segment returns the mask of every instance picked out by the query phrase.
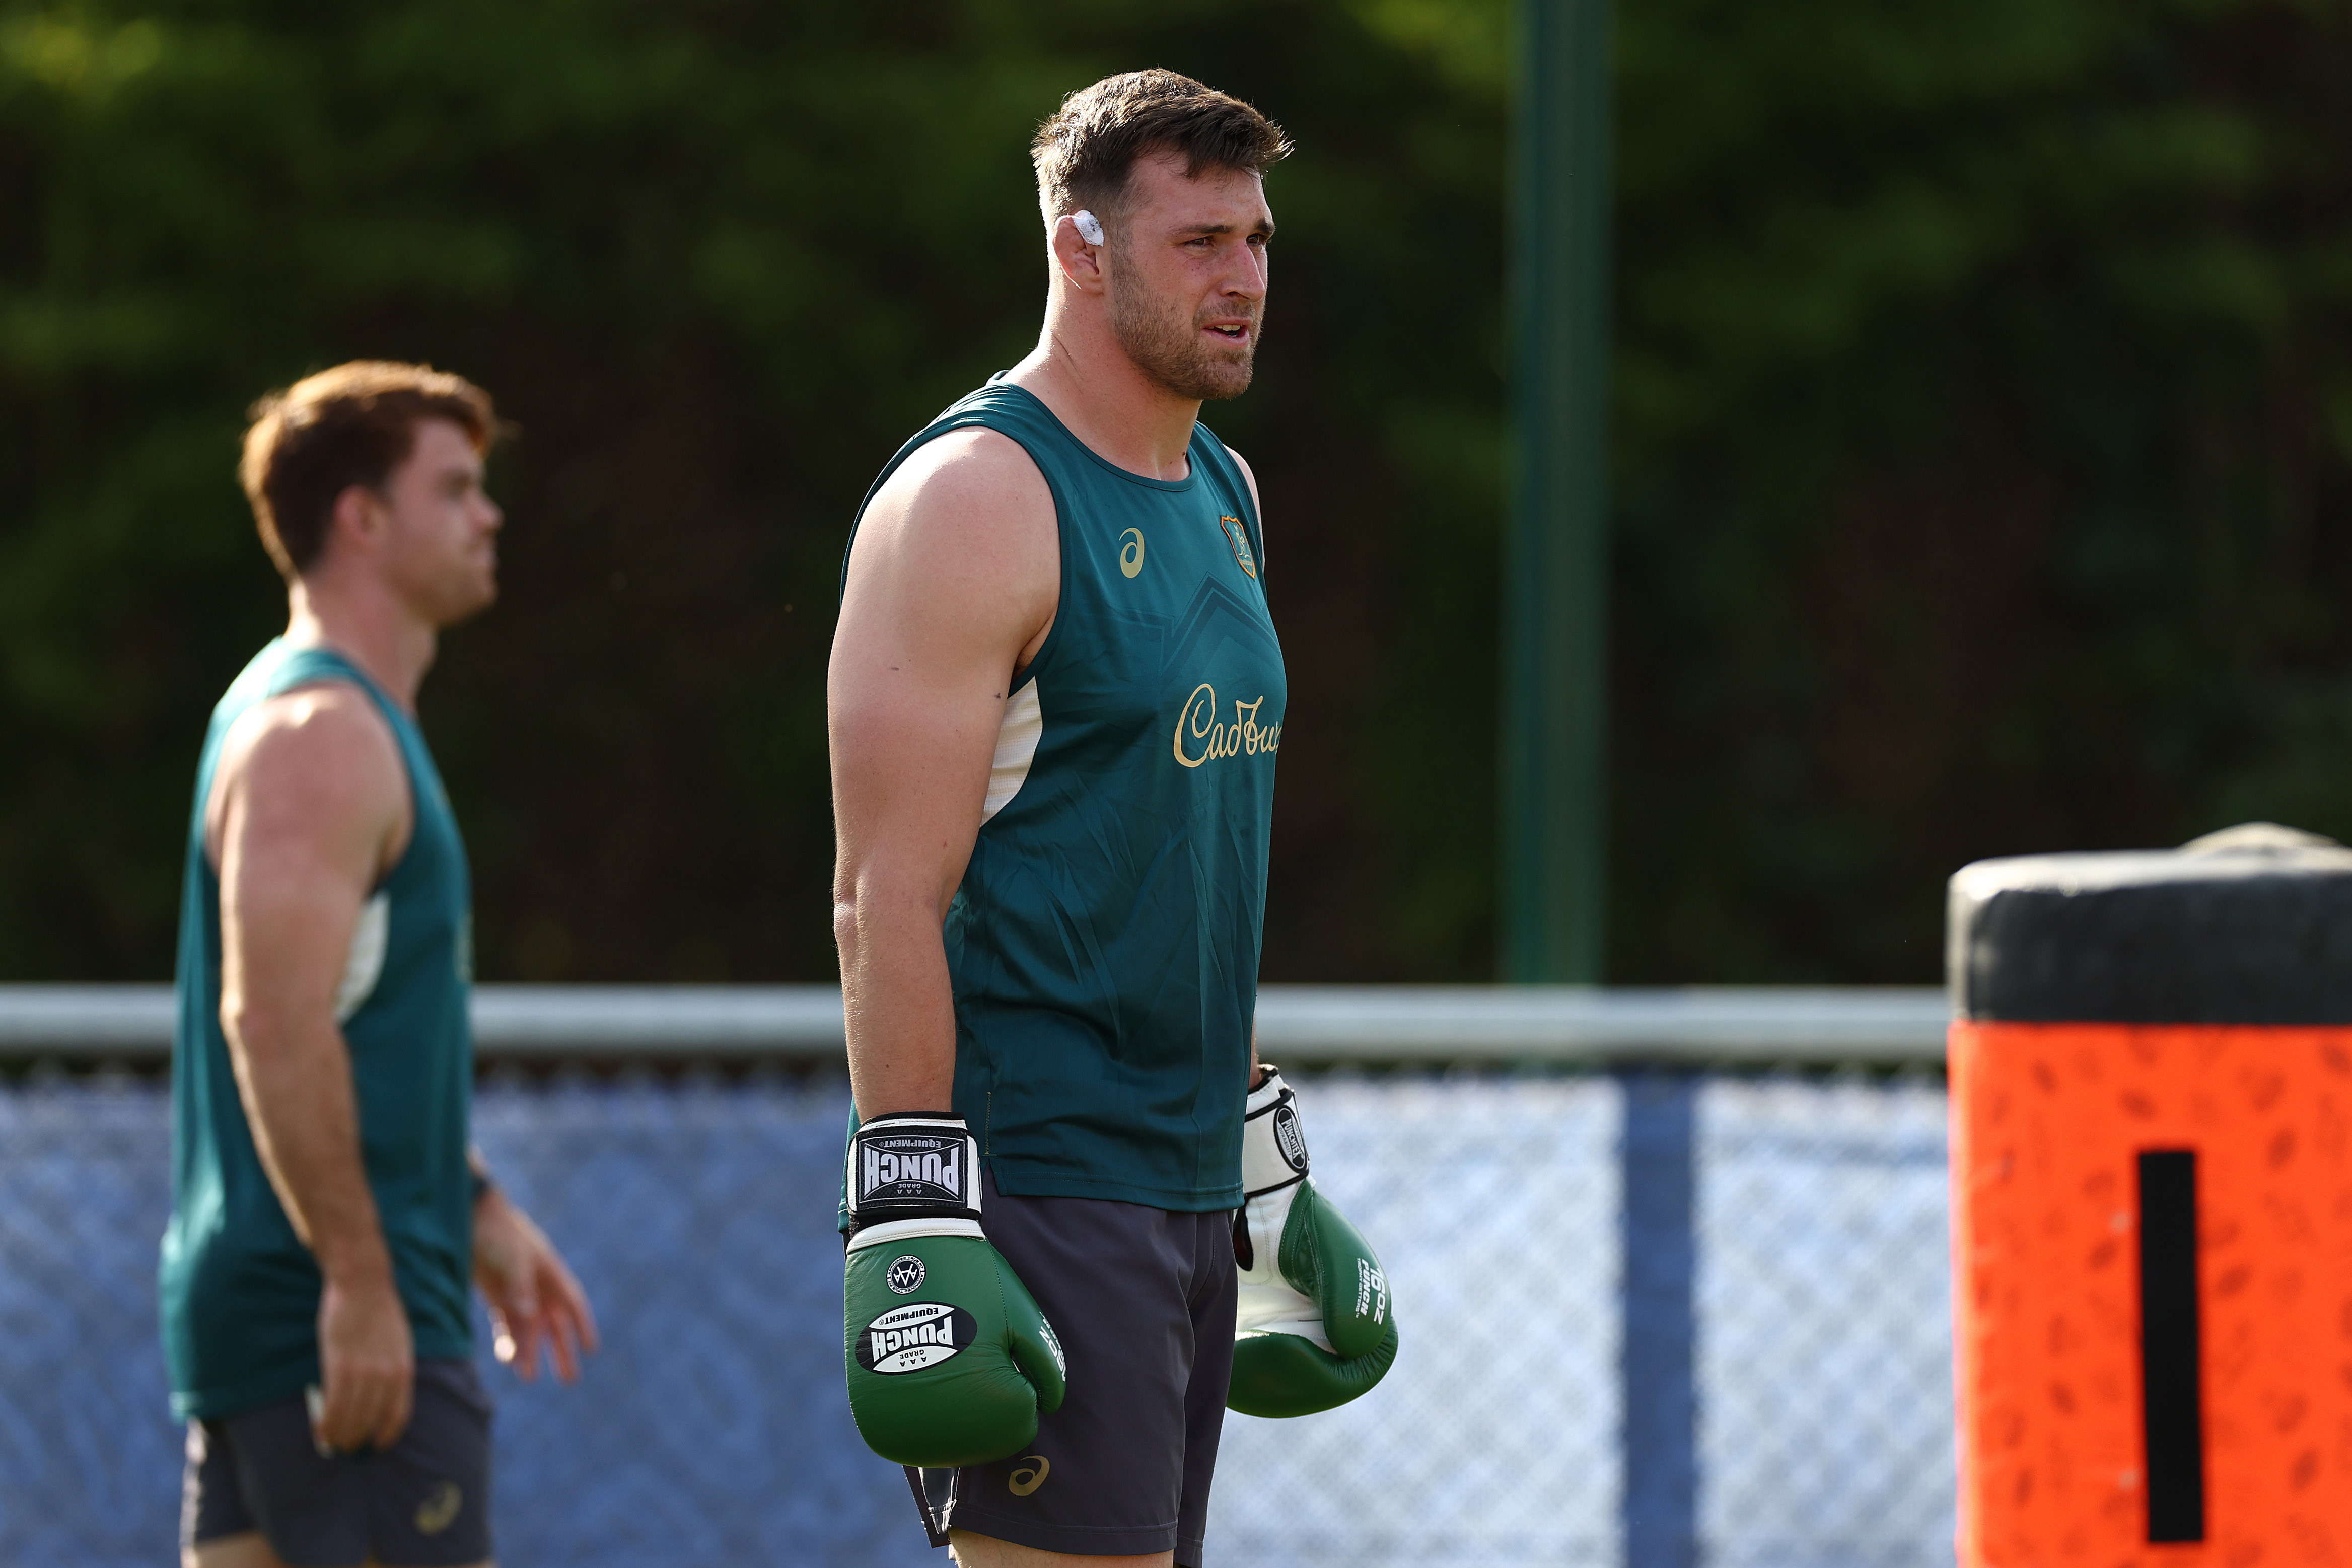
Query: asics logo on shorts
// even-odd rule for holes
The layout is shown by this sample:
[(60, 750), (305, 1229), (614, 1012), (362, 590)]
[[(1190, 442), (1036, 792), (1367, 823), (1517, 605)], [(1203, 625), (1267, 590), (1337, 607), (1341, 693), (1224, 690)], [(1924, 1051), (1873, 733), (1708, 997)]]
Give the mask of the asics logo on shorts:
[(1050, 1460), (1042, 1455), (1023, 1455), (1023, 1465), (1008, 1475), (1008, 1489), (1014, 1497), (1028, 1497), (1045, 1484), (1051, 1468)]
[(417, 1506), (415, 1514), (415, 1525), (419, 1533), (427, 1536), (436, 1535), (446, 1530), (456, 1520), (462, 1509), (464, 1499), (463, 1491), (455, 1482), (444, 1479), (435, 1491)]

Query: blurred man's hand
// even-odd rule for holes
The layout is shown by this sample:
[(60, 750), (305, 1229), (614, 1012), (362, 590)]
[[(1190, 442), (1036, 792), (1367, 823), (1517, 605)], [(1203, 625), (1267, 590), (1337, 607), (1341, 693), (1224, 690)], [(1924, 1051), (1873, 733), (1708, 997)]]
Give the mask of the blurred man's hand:
[(582, 1360), (598, 1345), (593, 1318), (583, 1291), (540, 1227), (494, 1187), (476, 1205), (474, 1234), (474, 1276), (488, 1303), (494, 1329), (496, 1355), (527, 1381), (536, 1379), (542, 1348), (563, 1383), (576, 1382)]
[(317, 1442), (337, 1453), (390, 1449), (405, 1430), (413, 1406), (415, 1367), (412, 1331), (387, 1266), (381, 1271), (342, 1280), (330, 1274), (321, 1294), (318, 1328), (324, 1400), (313, 1426)]

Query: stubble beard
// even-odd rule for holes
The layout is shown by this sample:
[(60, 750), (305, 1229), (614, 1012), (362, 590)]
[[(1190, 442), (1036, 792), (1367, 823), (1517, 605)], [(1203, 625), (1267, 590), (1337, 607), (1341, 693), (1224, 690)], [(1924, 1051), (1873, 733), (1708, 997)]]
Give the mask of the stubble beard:
[(452, 591), (442, 625), (447, 627), (473, 618), (489, 608), (497, 602), (499, 592), (496, 563), (494, 557), (490, 563), (465, 573), (450, 584)]
[(1250, 310), (1250, 332), (1244, 342), (1224, 349), (1202, 334), (1202, 317), (1234, 312), (1204, 309), (1197, 315), (1180, 303), (1162, 300), (1129, 280), (1131, 275), (1124, 268), (1113, 270), (1110, 291), (1111, 322), (1116, 341), (1129, 359), (1147, 377), (1174, 395), (1201, 402), (1236, 398), (1249, 387), (1254, 369), (1254, 355), (1263, 315), (1262, 302)]
[(479, 561), (467, 557), (457, 562), (439, 562), (399, 584), (401, 595), (414, 615), (436, 629), (446, 629), (474, 618), (496, 604), (499, 595), (496, 560)]

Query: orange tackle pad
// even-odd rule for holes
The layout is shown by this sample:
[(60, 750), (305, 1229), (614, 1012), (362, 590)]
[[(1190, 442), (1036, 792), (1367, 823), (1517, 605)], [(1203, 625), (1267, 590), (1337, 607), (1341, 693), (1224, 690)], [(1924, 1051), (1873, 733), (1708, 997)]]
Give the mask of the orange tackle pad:
[[(2352, 1027), (1960, 1021), (1949, 1033), (1960, 1501), (1958, 1560), (1964, 1568), (2280, 1568), (2352, 1564)], [(2202, 1541), (2150, 1542), (2148, 1369), (2142, 1353), (2144, 1152), (2194, 1152), (2193, 1227), (2182, 1208), (2181, 1293), (2189, 1291), (2192, 1227), (2196, 1365), (2189, 1374), (2202, 1413)]]

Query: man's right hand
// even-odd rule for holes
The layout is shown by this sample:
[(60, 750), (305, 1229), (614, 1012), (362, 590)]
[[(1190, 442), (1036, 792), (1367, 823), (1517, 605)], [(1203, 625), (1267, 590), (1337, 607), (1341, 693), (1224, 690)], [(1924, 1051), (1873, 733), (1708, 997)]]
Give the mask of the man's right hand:
[(314, 1433), (318, 1441), (336, 1453), (389, 1449), (399, 1439), (411, 1416), (415, 1383), (415, 1361), (412, 1331), (388, 1268), (343, 1279), (329, 1277), (322, 1293), (318, 1320), (324, 1398)]

